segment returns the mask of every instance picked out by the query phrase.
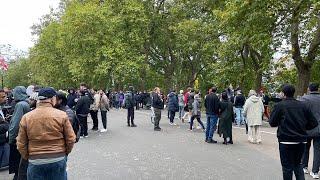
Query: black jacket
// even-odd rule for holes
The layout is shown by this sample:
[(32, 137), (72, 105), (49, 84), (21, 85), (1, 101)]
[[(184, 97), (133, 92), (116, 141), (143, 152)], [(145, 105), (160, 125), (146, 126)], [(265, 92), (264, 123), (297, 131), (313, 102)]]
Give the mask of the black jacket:
[(71, 108), (73, 108), (76, 104), (75, 100), (77, 97), (77, 96), (74, 92), (73, 94), (69, 94), (67, 97), (67, 105)]
[(242, 108), (244, 105), (246, 100), (244, 96), (241, 94), (240, 94), (236, 96), (234, 102), (234, 106), (237, 108)]
[(307, 142), (307, 132), (305, 131), (315, 128), (318, 124), (317, 120), (313, 115), (311, 111), (303, 103), (292, 98), (288, 98), (275, 105), (270, 118), (269, 123), (273, 128), (278, 126), (277, 135), (279, 142)]
[(159, 95), (156, 93), (152, 93), (152, 107), (155, 108), (159, 109), (163, 109), (163, 102)]
[(6, 133), (8, 132), (9, 128), (9, 123), (4, 121), (2, 121), (0, 120), (1, 121), (0, 124), (0, 145), (2, 145), (6, 143), (7, 142)]
[(66, 112), (66, 113), (73, 128), (74, 132), (76, 136), (76, 142), (78, 142), (80, 137), (80, 123), (75, 114), (68, 106), (63, 106), (59, 107), (59, 110), (61, 110), (65, 112)]
[(204, 104), (206, 109), (206, 114), (211, 115), (218, 115), (219, 113), (219, 102), (220, 102), (218, 97), (215, 93), (211, 93), (206, 96)]
[(89, 96), (85, 95), (83, 96), (81, 96), (78, 101), (76, 105), (76, 114), (79, 115), (88, 115), (90, 111), (91, 100)]

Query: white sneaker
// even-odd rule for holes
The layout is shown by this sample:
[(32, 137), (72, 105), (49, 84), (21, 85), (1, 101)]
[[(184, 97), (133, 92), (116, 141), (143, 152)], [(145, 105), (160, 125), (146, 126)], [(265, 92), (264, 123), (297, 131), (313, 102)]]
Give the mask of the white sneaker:
[(173, 126), (173, 123), (170, 122), (169, 124), (172, 126)]
[(172, 124), (175, 126), (177, 126), (177, 124), (175, 123)]
[(303, 171), (305, 174), (309, 174), (308, 169), (306, 166), (304, 169), (303, 167)]
[(311, 177), (314, 179), (319, 179), (319, 177), (318, 173), (316, 173), (310, 172)]
[(101, 129), (100, 132), (102, 133), (107, 132), (107, 129)]
[(87, 136), (83, 136), (86, 138), (88, 138), (88, 134)]

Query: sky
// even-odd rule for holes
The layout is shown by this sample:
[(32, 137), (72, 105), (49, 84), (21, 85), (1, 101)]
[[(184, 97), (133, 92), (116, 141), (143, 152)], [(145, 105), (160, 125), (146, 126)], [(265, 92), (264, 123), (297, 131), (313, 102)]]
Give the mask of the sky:
[(33, 46), (31, 31), (31, 27), (34, 23), (38, 23), (42, 15), (49, 13), (50, 7), (57, 8), (60, 0), (0, 0), (0, 44), (11, 44), (13, 47), (24, 51), (28, 51), (28, 47), (29, 48)]

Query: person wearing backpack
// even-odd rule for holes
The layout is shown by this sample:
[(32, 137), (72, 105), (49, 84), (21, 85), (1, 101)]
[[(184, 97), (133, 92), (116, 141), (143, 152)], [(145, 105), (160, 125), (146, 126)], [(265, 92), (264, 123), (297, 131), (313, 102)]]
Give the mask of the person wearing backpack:
[[(131, 86), (130, 85), (129, 90), (125, 95), (124, 100), (124, 108), (127, 109), (128, 113), (127, 111), (127, 123), (128, 127), (137, 127), (134, 122), (134, 111), (135, 101), (133, 91), (133, 86)], [(131, 124), (130, 126), (130, 122), (131, 120)]]
[(99, 104), (102, 119), (103, 129), (100, 130), (100, 132), (105, 133), (103, 132), (107, 132), (107, 111), (111, 110), (110, 109), (110, 102), (106, 94), (103, 90), (100, 90), (100, 106)]

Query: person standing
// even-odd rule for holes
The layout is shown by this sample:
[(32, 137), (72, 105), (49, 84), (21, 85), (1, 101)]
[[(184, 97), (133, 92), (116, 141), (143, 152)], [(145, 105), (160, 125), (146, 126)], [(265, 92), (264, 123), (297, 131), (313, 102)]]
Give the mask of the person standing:
[(90, 107), (91, 101), (88, 95), (86, 95), (86, 91), (84, 90), (80, 90), (80, 97), (78, 101), (77, 100), (76, 109), (75, 107), (77, 118), (79, 119), (81, 128), (80, 138), (84, 137), (88, 137), (88, 126), (87, 121), (88, 115), (90, 112)]
[[(131, 86), (130, 85), (129, 90), (125, 95), (124, 99), (123, 103), (124, 101), (124, 106), (127, 110), (127, 126), (130, 127), (130, 126), (133, 127), (137, 127), (134, 122), (134, 111), (135, 101), (133, 91), (133, 86)], [(130, 124), (131, 121), (131, 126)]]
[(178, 110), (179, 108), (177, 94), (176, 96), (175, 90), (173, 90), (169, 93), (168, 98), (168, 109), (169, 113), (170, 125), (178, 125), (174, 123), (175, 114)]
[(93, 125), (92, 130), (94, 131), (98, 131), (98, 114), (100, 99), (100, 95), (96, 90), (92, 90), (91, 93), (92, 95), (93, 93), (93, 100), (94, 98), (93, 104), (90, 105), (90, 115), (93, 121)]
[(123, 100), (124, 102), (124, 95), (123, 91), (120, 91), (119, 94), (119, 107), (122, 108), (123, 106), (123, 102), (124, 104)]
[(201, 126), (204, 131), (205, 129), (205, 128), (202, 121), (201, 120), (201, 107), (200, 103), (201, 99), (199, 93), (194, 96), (194, 101), (192, 105), (193, 106), (192, 111), (192, 113), (190, 125), (190, 131), (194, 130), (193, 129), (193, 125), (194, 119), (197, 119), (198, 122)]
[(107, 96), (103, 90), (100, 90), (100, 104), (99, 104), (101, 116), (102, 119), (103, 129), (100, 130), (100, 132), (105, 133), (103, 132), (107, 132), (107, 111), (111, 110), (110, 109), (110, 102)]
[(9, 174), (15, 174), (14, 176), (14, 180), (18, 179), (19, 169), (19, 165), (21, 160), (21, 156), (18, 150), (17, 151), (16, 137), (18, 136), (19, 128), (19, 124), (23, 115), (31, 111), (30, 106), (27, 100), (28, 96), (26, 92), (26, 88), (23, 86), (18, 86), (14, 88), (13, 92), (13, 96), (16, 103), (15, 107), (14, 112), (11, 119), (9, 129), (9, 143), (10, 147), (9, 168)]
[(9, 129), (9, 124), (6, 119), (1, 106), (6, 103), (7, 99), (7, 96), (4, 90), (2, 89), (0, 89), (0, 168), (1, 168), (8, 165), (9, 159), (9, 151), (8, 153), (9, 148), (7, 142), (7, 140), (6, 135)]
[(67, 99), (65, 93), (59, 91), (56, 95), (56, 103), (54, 107), (62, 111), (66, 112), (67, 115), (71, 124), (73, 129), (76, 136), (76, 142), (78, 142), (80, 137), (80, 123), (74, 112), (67, 104)]
[(262, 123), (262, 118), (264, 111), (264, 107), (261, 98), (257, 97), (257, 94), (255, 90), (250, 90), (249, 93), (248, 98), (245, 103), (244, 108), (244, 117), (246, 118), (248, 126), (248, 140), (250, 143), (259, 144), (260, 144), (262, 140), (261, 137), (261, 130), (260, 130)]
[(270, 118), (269, 123), (271, 127), (278, 127), (277, 134), (279, 145), (280, 158), (282, 166), (283, 178), (285, 180), (291, 180), (293, 175), (291, 174), (294, 172), (297, 180), (305, 180), (304, 176), (303, 169), (301, 162), (302, 157), (305, 150), (305, 144), (307, 141), (307, 131), (305, 130), (310, 130), (318, 126), (317, 119), (313, 115), (310, 109), (306, 105), (299, 101), (294, 98), (295, 88), (291, 85), (284, 85), (282, 88), (282, 92), (284, 95), (284, 100), (275, 105)]
[(184, 115), (184, 99), (183, 90), (180, 90), (180, 93), (178, 95), (179, 112), (179, 118), (182, 122), (183, 123), (184, 123), (184, 119), (182, 118)]
[(270, 98), (262, 89), (260, 92), (260, 96), (262, 99), (264, 106), (264, 114), (267, 119), (271, 118), (270, 117), (269, 110), (269, 106)]
[(205, 101), (205, 105), (204, 103), (206, 110), (207, 122), (206, 135), (205, 142), (210, 143), (216, 143), (218, 142), (212, 139), (213, 138), (214, 130), (215, 130), (218, 119), (219, 109), (219, 99), (217, 95), (216, 94), (217, 89), (216, 87), (212, 87), (209, 91), (209, 94), (206, 96)]
[(19, 133), (17, 139), (17, 147), (23, 159), (29, 161), (27, 176), (28, 180), (43, 179), (50, 179), (63, 180), (67, 179), (66, 166), (67, 156), (71, 151), (76, 139), (73, 129), (66, 113), (54, 108), (56, 101), (56, 91), (52, 88), (42, 88), (39, 93), (39, 103), (36, 109), (24, 115), (20, 123)]
[(223, 144), (225, 144), (227, 145), (228, 143), (233, 144), (232, 135), (232, 123), (234, 120), (233, 104), (228, 100), (228, 96), (226, 92), (223, 92), (221, 96), (221, 100), (219, 104), (220, 113), (218, 129), (218, 133), (221, 137), (222, 134), (224, 140)]
[(119, 93), (117, 92), (115, 92), (115, 107), (118, 111), (119, 107)]
[(307, 131), (309, 137), (307, 139), (306, 149), (303, 156), (302, 163), (304, 173), (308, 174), (309, 151), (310, 149), (311, 143), (313, 140), (313, 165), (312, 170), (309, 174), (315, 179), (319, 179), (319, 173), (318, 175), (320, 164), (320, 101), (319, 84), (313, 83), (311, 83), (308, 88), (309, 94), (301, 97), (300, 100), (302, 102), (309, 108), (318, 122), (318, 126), (315, 128), (309, 131)]
[(67, 98), (67, 104), (69, 108), (74, 109), (74, 108), (76, 104), (75, 100), (77, 99), (77, 95), (74, 89), (72, 88), (68, 90), (69, 95), (68, 93)]
[(154, 121), (154, 131), (161, 131), (161, 129), (159, 125), (161, 118), (161, 110), (163, 109), (164, 103), (163, 105), (163, 100), (161, 96), (160, 88), (155, 86), (154, 91), (152, 94), (152, 105), (154, 112), (155, 116)]
[(236, 115), (236, 125), (239, 126), (244, 123), (243, 108), (244, 105), (246, 100), (244, 96), (241, 91), (242, 90), (238, 90), (237, 93), (237, 94), (234, 100), (234, 103)]

